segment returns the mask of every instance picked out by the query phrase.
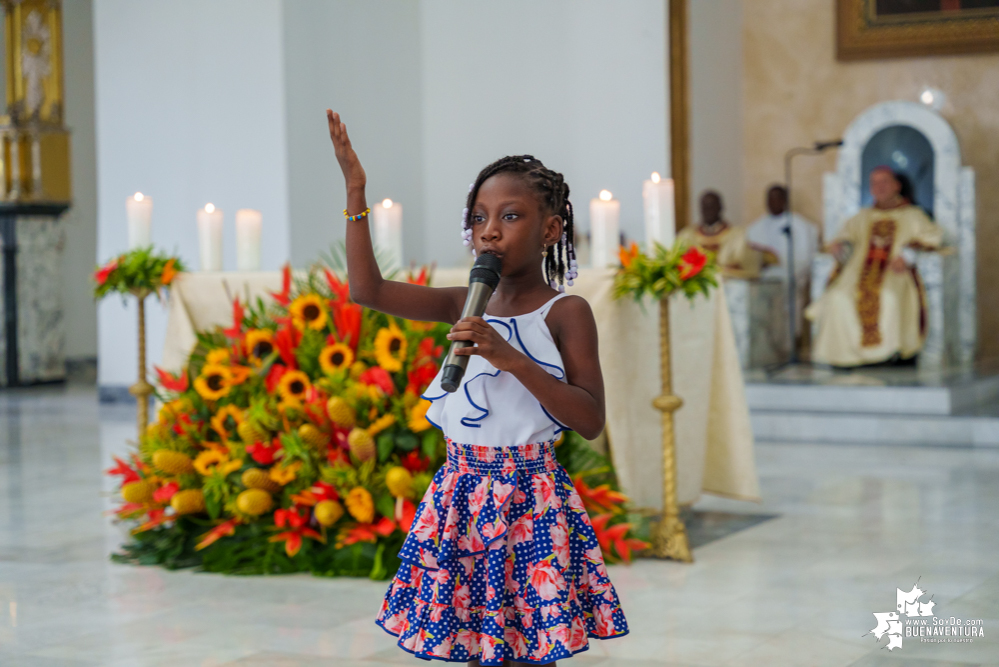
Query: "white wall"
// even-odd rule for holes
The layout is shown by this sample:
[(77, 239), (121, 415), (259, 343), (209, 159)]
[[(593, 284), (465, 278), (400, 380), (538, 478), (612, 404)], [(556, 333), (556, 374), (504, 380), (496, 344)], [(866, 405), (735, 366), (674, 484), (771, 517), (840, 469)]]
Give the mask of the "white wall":
[[(195, 211), (209, 200), (226, 212), (226, 268), (235, 268), (233, 214), (241, 207), (261, 209), (264, 219), (262, 265), (275, 270), (289, 255), (288, 211), (281, 11), (280, 0), (177, 0), (167, 3), (120, 0), (94, 0), (94, 20), (98, 189), (98, 258), (103, 261), (126, 248), (124, 200), (137, 190), (154, 197), (153, 240), (156, 246), (179, 253), (191, 267), (198, 268)], [(120, 299), (108, 298), (99, 307), (99, 384), (128, 385), (135, 379), (135, 324), (133, 304), (123, 309)], [(162, 350), (165, 316), (163, 309), (153, 304), (148, 317), (150, 364), (156, 363)]]
[(422, 259), (423, 183), (421, 164), (420, 65), (418, 3), (409, 1), (331, 0), (295, 0), (284, 3), (285, 67), (291, 238), (291, 260), (295, 266), (305, 266), (345, 235), (342, 211), (345, 206), (344, 182), (328, 135), (325, 108), (340, 112), (367, 174), (369, 205), (388, 197), (403, 203), (405, 220), (404, 233), (406, 259)]
[(427, 223), (423, 256), (445, 265), (467, 261), (460, 237), (460, 218), (469, 185), (483, 166), (504, 155), (530, 153), (567, 177), (581, 232), (589, 229), (589, 200), (605, 187), (621, 200), (622, 229), (629, 237), (643, 240), (641, 186), (652, 171), (668, 174), (666, 37), (664, 0), (613, 2), (594, 0), (512, 0), (479, 4), (461, 0), (422, 0), (421, 7), (423, 74), (423, 158)]
[(692, 0), (690, 4), (689, 26), (690, 60), (690, 133), (692, 221), (696, 223), (700, 216), (698, 198), (702, 191), (710, 188), (722, 193), (725, 206), (724, 216), (732, 223), (743, 224), (750, 222), (742, 219), (742, 0)]
[(69, 359), (95, 357), (97, 350), (96, 306), (92, 294), (92, 285), (82, 278), (94, 269), (97, 236), (96, 158), (95, 153), (92, 0), (69, 0), (63, 3), (63, 22), (65, 102), (65, 121), (71, 132), (71, 167), (73, 194), (73, 205), (63, 218), (66, 233), (63, 260), (63, 299), (66, 334), (65, 354)]

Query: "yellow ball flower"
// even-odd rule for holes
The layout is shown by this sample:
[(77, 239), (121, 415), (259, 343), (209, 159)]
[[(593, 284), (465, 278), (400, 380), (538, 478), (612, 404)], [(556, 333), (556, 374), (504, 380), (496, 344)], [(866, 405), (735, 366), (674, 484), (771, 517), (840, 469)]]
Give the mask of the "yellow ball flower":
[(320, 330), (326, 325), (328, 318), (322, 299), (318, 294), (312, 293), (299, 296), (289, 305), (289, 312), (296, 327), (301, 330), (307, 327), (316, 330)]
[(205, 501), (202, 489), (189, 489), (180, 491), (173, 495), (170, 502), (171, 506), (178, 515), (191, 514), (205, 511)]
[(231, 372), (229, 368), (220, 364), (205, 364), (199, 376), (194, 382), (194, 386), (197, 392), (204, 400), (209, 401), (217, 400), (227, 395), (230, 389)]
[(342, 343), (338, 343), (325, 347), (320, 354), (319, 361), (321, 367), (324, 373), (331, 374), (338, 372), (350, 367), (354, 360), (354, 354), (352, 350), (349, 346)]
[(264, 514), (272, 508), (273, 504), (273, 500), (271, 496), (267, 491), (257, 488), (245, 490), (238, 495), (236, 503), (239, 511), (251, 516), (258, 516)]
[(230, 352), (227, 348), (218, 348), (216, 349), (210, 350), (206, 356), (206, 364), (220, 364), (224, 365), (229, 363), (231, 359)]
[(154, 494), (156, 490), (156, 485), (146, 480), (139, 480), (122, 485), (121, 494), (125, 502), (143, 504), (152, 502)]
[(152, 457), (152, 461), (155, 468), (167, 474), (176, 475), (190, 473), (194, 471), (191, 458), (184, 453), (170, 450), (161, 449), (154, 452)]
[(275, 349), (273, 332), (266, 329), (251, 329), (246, 334), (244, 340), (244, 347), (247, 357), (256, 364), (260, 364), (272, 354), (274, 353)]
[(401, 466), (395, 466), (387, 472), (385, 480), (388, 489), (391, 494), (396, 497), (411, 497), (413, 490), (413, 477), (409, 470)]
[(273, 481), (283, 486), (294, 480), (298, 471), (303, 465), (301, 461), (297, 461), (287, 466), (276, 465), (269, 470), (269, 478)]
[(314, 515), (318, 523), (325, 527), (329, 527), (333, 525), (343, 516), (344, 510), (342, 506), (339, 502), (331, 500), (323, 500), (316, 504), (314, 511)]
[(278, 392), (283, 401), (294, 403), (300, 403), (311, 386), (311, 383), (307, 375), (301, 371), (295, 370), (286, 372), (281, 378), (278, 384)]
[(380, 367), (389, 372), (396, 372), (401, 370), (406, 356), (407, 341), (403, 333), (394, 321), (390, 321), (389, 327), (381, 328), (376, 335), (374, 346), (375, 358)]

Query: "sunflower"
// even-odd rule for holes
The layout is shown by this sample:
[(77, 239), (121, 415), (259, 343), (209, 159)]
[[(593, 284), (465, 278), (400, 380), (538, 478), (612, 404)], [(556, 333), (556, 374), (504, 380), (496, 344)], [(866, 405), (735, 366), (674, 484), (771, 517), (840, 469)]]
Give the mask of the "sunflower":
[(271, 355), (275, 350), (273, 332), (266, 329), (251, 329), (245, 334), (244, 347), (247, 357), (254, 362), (260, 363)]
[(311, 293), (297, 297), (289, 306), (289, 312), (296, 327), (301, 330), (307, 327), (318, 331), (326, 325), (328, 317), (321, 296)]
[(203, 476), (207, 476), (218, 470), (222, 475), (227, 475), (232, 472), (237, 470), (242, 467), (242, 460), (238, 459), (230, 461), (226, 454), (216, 449), (207, 449), (198, 454), (193, 463), (194, 468)]
[(229, 348), (217, 348), (208, 352), (206, 356), (206, 364), (216, 364), (225, 365), (229, 363), (231, 359)]
[(383, 327), (377, 333), (374, 344), (375, 357), (380, 367), (386, 371), (393, 372), (401, 370), (406, 354), (407, 341), (403, 333), (394, 322), (390, 321), (389, 327)]
[(228, 367), (215, 363), (205, 365), (202, 369), (201, 374), (194, 382), (194, 386), (197, 392), (204, 400), (211, 401), (217, 400), (227, 395), (230, 389), (231, 372)]
[(300, 403), (311, 386), (308, 376), (303, 371), (293, 370), (285, 373), (281, 378), (278, 384), (277, 390), (283, 401), (294, 403)]
[(320, 354), (319, 359), (320, 366), (325, 373), (332, 374), (350, 367), (354, 360), (354, 355), (352, 350), (349, 346), (342, 343), (335, 343), (324, 348)]
[(430, 401), (423, 399), (415, 404), (410, 412), (408, 426), (412, 432), (417, 433), (424, 431), (432, 427), (432, 425), (426, 417), (428, 410), (431, 405)]
[(211, 426), (218, 434), (223, 443), (227, 443), (229, 435), (226, 425), (227, 418), (231, 417), (235, 426), (234, 429), (243, 421), (243, 413), (239, 408), (233, 405), (226, 405), (218, 410), (210, 420)]

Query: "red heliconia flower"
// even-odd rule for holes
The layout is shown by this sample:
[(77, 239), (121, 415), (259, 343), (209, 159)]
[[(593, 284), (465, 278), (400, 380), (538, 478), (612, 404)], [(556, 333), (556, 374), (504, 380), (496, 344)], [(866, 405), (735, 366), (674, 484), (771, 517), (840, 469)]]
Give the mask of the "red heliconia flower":
[(691, 247), (681, 258), (679, 264), (679, 275), (682, 280), (688, 280), (701, 272), (704, 268), (707, 262), (707, 255), (695, 247)]
[(620, 245), (618, 253), (621, 264), (624, 268), (628, 268), (634, 259), (638, 257), (641, 254), (637, 243), (633, 241), (628, 249)]
[(407, 283), (414, 284), (423, 286), (427, 285), (428, 279), (428, 270), (426, 266), (423, 266), (419, 274), (415, 276), (410, 271), (407, 276)]
[(352, 303), (337, 303), (333, 311), (334, 326), (340, 341), (348, 345), (356, 352), (359, 341), (362, 321), (362, 307)]
[(420, 365), (416, 366), (408, 372), (408, 382), (406, 390), (418, 396), (423, 392), (437, 374), (438, 369), (436, 362), (429, 361)]
[(284, 449), (279, 440), (276, 436), (270, 445), (263, 443), (254, 443), (245, 447), (246, 452), (259, 464), (264, 465), (270, 465), (278, 458), (278, 454)]
[(182, 371), (179, 377), (175, 376), (161, 368), (154, 366), (155, 371), (157, 372), (160, 384), (165, 390), (181, 393), (187, 390), (189, 386), (188, 376), (186, 370)]
[(595, 487), (589, 487), (583, 479), (581, 475), (577, 475), (573, 480), (574, 485), (587, 510), (595, 512), (606, 512), (619, 513), (623, 510), (622, 505), (628, 501), (627, 496), (611, 489), (609, 484), (605, 484)]
[(425, 471), (430, 467), (430, 460), (427, 456), (422, 455), (416, 450), (412, 450), (401, 458), (401, 465), (410, 472), (414, 474)]
[(242, 521), (238, 518), (234, 518), (220, 524), (208, 532), (202, 535), (201, 539), (195, 547), (195, 550), (201, 550), (212, 544), (223, 537), (234, 535), (236, 526)]
[(391, 395), (395, 392), (395, 387), (391, 377), (387, 371), (380, 367), (373, 367), (363, 372), (358, 378), (360, 382), (364, 384), (377, 386), (387, 395)]
[(179, 491), (179, 484), (176, 482), (169, 482), (161, 487), (156, 491), (154, 492), (153, 497), (154, 501), (158, 503), (164, 503), (169, 502), (172, 497)]
[(335, 301), (341, 304), (348, 304), (350, 301), (349, 286), (347, 281), (340, 282), (334, 273), (327, 268), (323, 269), (329, 286), (335, 297)]
[(351, 461), (346, 449), (342, 448), (331, 448), (327, 452), (327, 457), (329, 464), (335, 467), (340, 464), (351, 465)]
[(112, 476), (117, 475), (122, 476), (121, 485), (135, 481), (139, 481), (141, 477), (138, 470), (138, 465), (134, 468), (130, 466), (124, 461), (115, 455), (113, 458), (117, 465), (105, 471), (105, 474)]
[(286, 306), (290, 304), (291, 278), (291, 265), (286, 263), (282, 269), (282, 291), (278, 293), (270, 293), (277, 303), (283, 306)]
[(277, 529), (287, 526), (291, 529), (268, 538), (270, 542), (279, 542), (284, 541), (286, 554), (290, 557), (294, 557), (301, 548), (303, 535), (321, 542), (326, 542), (321, 534), (306, 525), (308, 520), (307, 515), (301, 515), (295, 507), (291, 509), (277, 509), (274, 514), (274, 522)]
[(611, 514), (602, 514), (592, 519), (591, 523), (603, 553), (610, 555), (612, 544), (617, 553), (625, 562), (630, 563), (632, 550), (641, 550), (649, 547), (649, 543), (633, 538), (624, 538), (632, 526), (628, 523), (620, 523), (608, 528), (607, 523), (611, 518)]
[(274, 344), (278, 351), (281, 358), (289, 369), (297, 369), (297, 360), (294, 353), (301, 341), (302, 333), (293, 324), (290, 317), (274, 318), (280, 325), (274, 337)]
[(401, 496), (396, 498), (395, 513), (395, 519), (401, 529), (408, 533), (415, 517), (416, 508), (412, 501)]
[(233, 300), (233, 322), (230, 328), (223, 329), (224, 335), (229, 338), (239, 338), (241, 335), (243, 320), (245, 315), (245, 311), (238, 297)]
[(270, 369), (265, 379), (265, 386), (268, 393), (273, 394), (277, 391), (277, 387), (282, 377), (289, 369), (285, 366), (281, 364), (273, 364)]
[(396, 529), (396, 523), (390, 519), (383, 517), (378, 522), (369, 524), (359, 524), (350, 529), (343, 541), (343, 545), (350, 545), (362, 541), (375, 543), (378, 536), (387, 537)]
[(106, 283), (109, 276), (119, 265), (119, 258), (114, 258), (105, 265), (94, 272), (94, 279), (100, 287)]

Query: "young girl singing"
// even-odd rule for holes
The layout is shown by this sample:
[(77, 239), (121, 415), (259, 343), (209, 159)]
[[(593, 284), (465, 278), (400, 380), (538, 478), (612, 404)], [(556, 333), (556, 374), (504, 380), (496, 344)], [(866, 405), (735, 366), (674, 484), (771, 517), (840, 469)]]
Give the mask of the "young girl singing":
[(604, 427), (605, 411), (595, 320), (585, 299), (565, 294), (562, 282), (576, 277), (572, 208), (565, 179), (529, 155), (505, 157), (484, 168), (469, 189), (461, 235), (474, 254), (493, 253), (502, 260), (501, 278), (482, 317), (461, 318), (467, 287), (431, 288), (383, 279), (375, 261), (367, 218), (366, 176), (338, 114), (327, 109), (329, 131), (346, 183), (346, 249), (351, 296), (358, 303), (401, 318), (453, 323), (448, 339), (473, 342), (461, 352), (470, 356), (462, 384), (454, 394), (442, 390), (440, 372), (422, 397), (432, 402), (426, 417), (445, 433), (448, 461), (436, 474), (416, 512), (412, 528), (399, 554), (403, 560), (375, 621), (416, 657), (482, 665), (550, 665), (588, 648), (588, 637), (609, 638), (627, 634), (627, 624), (584, 506), (564, 468), (555, 461), (554, 444), (558, 432), (570, 429), (594, 439)]

